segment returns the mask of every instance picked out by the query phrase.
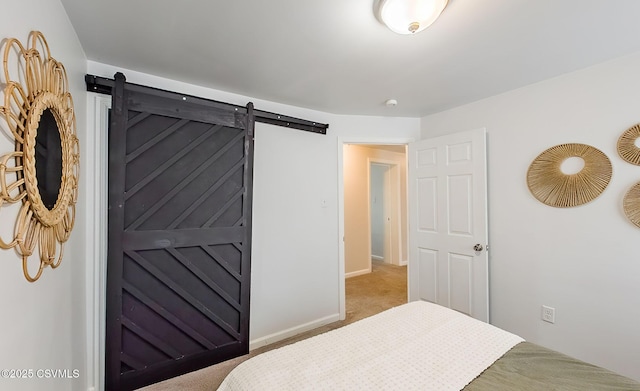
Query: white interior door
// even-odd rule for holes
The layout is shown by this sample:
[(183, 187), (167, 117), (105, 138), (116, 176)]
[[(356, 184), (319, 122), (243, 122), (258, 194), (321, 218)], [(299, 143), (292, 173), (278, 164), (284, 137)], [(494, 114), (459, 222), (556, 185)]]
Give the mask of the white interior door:
[(486, 138), (485, 128), (409, 143), (408, 153), (409, 225), (409, 300), (427, 300), (460, 311), (485, 322), (489, 321), (487, 232)]

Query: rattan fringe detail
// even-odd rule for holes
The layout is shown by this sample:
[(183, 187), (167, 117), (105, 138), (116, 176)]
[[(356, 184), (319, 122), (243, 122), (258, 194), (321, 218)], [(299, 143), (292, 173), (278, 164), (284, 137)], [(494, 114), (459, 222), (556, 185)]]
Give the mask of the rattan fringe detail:
[[(64, 66), (52, 57), (46, 40), (40, 32), (32, 32), (29, 37), (29, 46), (25, 47), (16, 38), (5, 40), (3, 63), (4, 71), (4, 105), (0, 107), (0, 118), (4, 119), (10, 134), (14, 137), (16, 146), (14, 151), (0, 157), (0, 206), (22, 202), (17, 218), (13, 238), (7, 242), (0, 238), (0, 249), (15, 249), (22, 259), (24, 276), (29, 282), (37, 281), (46, 266), (54, 268), (60, 265), (63, 255), (64, 243), (68, 240), (75, 221), (75, 206), (77, 198), (79, 171), (79, 143), (75, 129), (75, 119), (72, 97), (68, 90), (68, 81)], [(51, 110), (60, 134), (62, 157), (62, 177), (58, 197), (52, 209), (48, 209), (43, 203), (39, 192), (36, 171), (36, 138), (41, 116), (45, 110)], [(29, 271), (28, 259), (37, 249), (40, 260), (39, 267), (33, 276)], [(17, 69), (18, 76), (12, 77), (10, 69)], [(18, 55), (14, 60), (11, 55)]]
[[(612, 166), (608, 157), (598, 149), (584, 144), (561, 144), (548, 149), (541, 153), (531, 164), (528, 170), (527, 177), (528, 186), (534, 197), (545, 204), (555, 207), (572, 207), (584, 204), (598, 197), (608, 185), (612, 175)], [(582, 170), (576, 174), (566, 175), (561, 170), (561, 164), (570, 157), (578, 157), (583, 159), (585, 164)]]
[(632, 223), (638, 227), (640, 227), (640, 183), (637, 183), (629, 189), (625, 195), (623, 201), (623, 208), (626, 216)]
[(621, 158), (630, 163), (636, 165), (640, 165), (640, 149), (635, 144), (636, 140), (640, 139), (640, 124), (638, 124), (628, 129), (622, 134), (618, 140), (617, 147), (618, 152)]

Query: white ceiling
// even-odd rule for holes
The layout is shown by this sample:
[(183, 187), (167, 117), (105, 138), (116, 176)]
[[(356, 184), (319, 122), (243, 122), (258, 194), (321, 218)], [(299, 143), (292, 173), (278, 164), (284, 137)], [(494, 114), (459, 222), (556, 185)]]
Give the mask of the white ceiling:
[[(393, 33), (378, 22), (373, 13), (373, 0), (62, 0), (88, 58), (95, 61), (257, 98), (339, 114), (419, 117), (487, 97), (640, 50), (640, 0), (452, 0), (435, 24), (417, 35), (407, 36)], [(389, 109), (383, 103), (390, 98), (397, 99), (398, 106)]]

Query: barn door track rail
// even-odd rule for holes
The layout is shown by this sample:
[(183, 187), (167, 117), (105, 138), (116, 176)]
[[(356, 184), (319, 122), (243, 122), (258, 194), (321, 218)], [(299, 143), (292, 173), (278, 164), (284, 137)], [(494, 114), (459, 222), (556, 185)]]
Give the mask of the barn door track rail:
[[(270, 112), (261, 110), (254, 109), (253, 113), (256, 122), (264, 123), (279, 126), (325, 135), (329, 126), (330, 125), (321, 123)], [(85, 77), (87, 91), (102, 94), (111, 95), (115, 80), (103, 77), (87, 74)], [(181, 94), (187, 99), (200, 101), (201, 103), (208, 102), (217, 107), (233, 108), (237, 111), (246, 111), (246, 107), (207, 99), (189, 95)], [(165, 91), (168, 93), (174, 94), (174, 92)]]

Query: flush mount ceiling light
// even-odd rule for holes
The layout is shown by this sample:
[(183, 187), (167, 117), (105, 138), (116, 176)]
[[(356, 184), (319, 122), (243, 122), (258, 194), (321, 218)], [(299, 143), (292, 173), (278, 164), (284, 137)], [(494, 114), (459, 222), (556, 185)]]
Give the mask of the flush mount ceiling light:
[(377, 18), (390, 29), (395, 32), (401, 34), (414, 34), (423, 30), (430, 26), (440, 15), (448, 3), (448, 0), (378, 0), (374, 6)]

